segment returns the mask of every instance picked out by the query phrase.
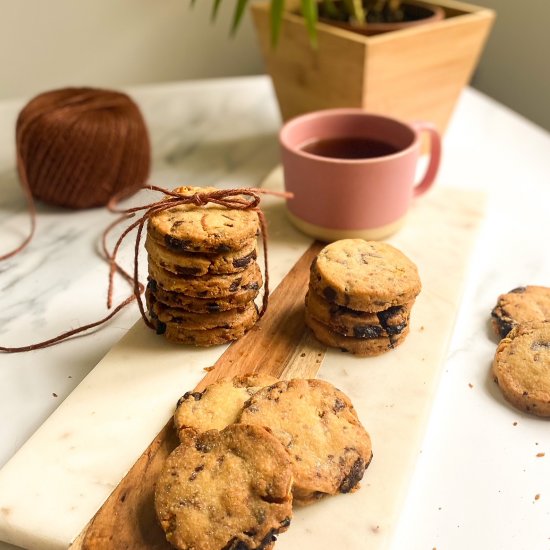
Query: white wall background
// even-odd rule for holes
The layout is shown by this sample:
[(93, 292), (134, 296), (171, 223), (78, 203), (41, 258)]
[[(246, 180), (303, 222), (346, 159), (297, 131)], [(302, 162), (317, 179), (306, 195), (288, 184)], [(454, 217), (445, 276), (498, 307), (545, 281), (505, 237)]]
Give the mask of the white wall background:
[[(211, 25), (209, 19), (211, 0), (197, 0), (194, 10), (189, 10), (189, 0), (0, 0), (0, 99), (33, 95), (45, 90), (66, 85), (122, 86), (140, 83), (258, 73), (263, 69), (250, 19), (248, 14), (236, 38), (228, 39), (228, 32), (234, 0), (225, 0), (218, 23)], [(476, 87), (550, 130), (550, 0), (474, 0), (479, 4), (496, 9), (498, 17), (474, 81)]]

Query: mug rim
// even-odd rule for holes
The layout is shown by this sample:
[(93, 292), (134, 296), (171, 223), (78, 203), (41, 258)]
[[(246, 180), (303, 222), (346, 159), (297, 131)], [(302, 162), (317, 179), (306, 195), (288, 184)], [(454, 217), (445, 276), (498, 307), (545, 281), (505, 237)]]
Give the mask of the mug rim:
[[(296, 116), (285, 123), (279, 131), (279, 143), (287, 151), (300, 157), (330, 164), (369, 164), (394, 159), (408, 154), (419, 143), (419, 135), (414, 126), (410, 124), (389, 116), (384, 115), (367, 111), (360, 108), (336, 108), (334, 109), (324, 109), (311, 112)], [(300, 148), (291, 146), (288, 142), (288, 134), (293, 127), (309, 120), (335, 116), (338, 115), (358, 115), (367, 118), (376, 118), (392, 122), (411, 131), (414, 137), (410, 145), (394, 153), (382, 156), (356, 159), (352, 159), (328, 157), (317, 155), (307, 152)]]

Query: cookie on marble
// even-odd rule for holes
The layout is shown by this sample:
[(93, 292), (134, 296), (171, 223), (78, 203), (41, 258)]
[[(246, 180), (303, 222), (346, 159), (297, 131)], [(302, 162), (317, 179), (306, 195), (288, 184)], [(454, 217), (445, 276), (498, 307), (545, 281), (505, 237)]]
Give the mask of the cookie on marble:
[(406, 338), (409, 332), (409, 324), (397, 335), (389, 336), (371, 337), (367, 335), (363, 337), (353, 337), (345, 336), (332, 330), (327, 326), (311, 316), (306, 309), (305, 316), (306, 324), (312, 331), (315, 336), (319, 341), (327, 346), (337, 348), (361, 357), (376, 356), (384, 353), (393, 349), (402, 343)]
[(329, 302), (360, 311), (371, 312), (381, 311), (393, 306), (403, 305), (415, 299), (422, 288), (416, 265), (400, 251), (387, 243), (357, 239), (345, 239), (327, 245), (318, 255), (311, 268), (310, 287)]
[(491, 315), (493, 328), (495, 333), (498, 337), (503, 338), (516, 326), (521, 323), (550, 320), (550, 288), (539, 286), (526, 286), (516, 288), (505, 294), (500, 295), (496, 305), (492, 311)]
[(155, 315), (149, 312), (152, 321), (155, 326), (157, 334), (162, 335), (169, 341), (174, 343), (191, 345), (199, 347), (206, 347), (228, 343), (240, 338), (254, 326), (259, 317), (258, 311), (253, 303), (252, 307), (244, 308), (242, 313), (238, 314), (234, 319), (232, 323), (223, 326), (205, 329), (189, 329), (185, 324), (177, 322), (163, 322), (156, 318)]
[(350, 492), (356, 489), (372, 457), (371, 439), (361, 424), (349, 399), (345, 394), (326, 381), (318, 380), (294, 379), (282, 381), (257, 391), (245, 404), (239, 419), (241, 423), (267, 427), (283, 444), (289, 453), (294, 477), (293, 493), (295, 502), (306, 504), (327, 495)]
[(305, 304), (310, 316), (327, 326), (331, 331), (336, 332), (344, 336), (359, 338), (375, 338), (388, 337), (392, 340), (405, 330), (409, 322), (410, 312), (413, 302), (400, 306), (393, 306), (385, 310), (377, 312), (363, 312), (344, 307), (334, 303), (329, 303), (315, 292), (311, 291), (306, 294)]
[(268, 375), (252, 374), (250, 375), (221, 379), (209, 385), (201, 392), (187, 392), (179, 400), (174, 415), (174, 425), (179, 435), (184, 429), (193, 429), (198, 432), (204, 432), (212, 429), (221, 430), (231, 424), (235, 423), (240, 414), (244, 404), (253, 394), (263, 387), (276, 383), (278, 379)]
[(210, 313), (229, 310), (244, 306), (258, 295), (261, 283), (257, 281), (241, 285), (239, 289), (230, 295), (214, 298), (199, 298), (193, 297), (177, 292), (173, 292), (167, 291), (160, 287), (155, 280), (149, 278), (147, 290), (154, 295), (155, 299), (167, 306), (181, 308), (191, 312), (202, 313)]
[(513, 328), (507, 336), (500, 341), (493, 361), (492, 370), (495, 380), (506, 399), (515, 407), (525, 412), (544, 417), (550, 417), (550, 321), (527, 324), (520, 324)]
[(234, 424), (220, 432), (213, 430), (199, 435), (189, 429), (181, 444), (169, 456), (156, 484), (154, 501), (157, 516), (169, 542), (176, 548), (182, 550), (223, 550), (266, 549), (271, 547), (277, 535), (288, 528), (292, 515), (292, 497), (291, 493), (292, 475), (288, 455), (281, 443), (263, 427)]
[[(194, 252), (224, 254), (241, 249), (259, 234), (259, 221), (257, 213), (253, 210), (245, 210), (231, 209), (211, 203), (201, 206), (187, 204), (171, 208), (153, 215), (149, 218), (147, 231), (151, 238), (171, 250), (177, 252)], [(208, 193), (217, 190), (211, 187), (181, 187), (173, 190), (184, 195), (191, 195), (199, 193)]]
[(224, 254), (208, 254), (175, 252), (158, 243), (148, 236), (146, 240), (145, 247), (153, 262), (167, 271), (176, 274), (190, 276), (200, 276), (208, 274), (224, 274), (242, 271), (257, 258), (256, 243), (256, 238), (246, 243), (242, 249)]
[(149, 257), (149, 274), (151, 279), (155, 280), (160, 287), (165, 290), (171, 292), (178, 292), (190, 297), (201, 298), (217, 298), (227, 296), (237, 292), (244, 286), (255, 284), (262, 285), (262, 275), (257, 263), (255, 261), (241, 272), (219, 275), (205, 275), (198, 277), (178, 275), (169, 272), (159, 266)]
[(245, 305), (232, 309), (223, 311), (204, 313), (200, 313), (190, 312), (184, 309), (175, 307), (168, 306), (156, 300), (154, 296), (148, 288), (145, 293), (147, 307), (151, 315), (160, 322), (167, 323), (178, 323), (182, 325), (187, 329), (196, 330), (205, 330), (219, 327), (230, 328), (241, 323), (242, 319), (249, 315), (253, 315), (256, 308), (254, 302), (249, 302)]

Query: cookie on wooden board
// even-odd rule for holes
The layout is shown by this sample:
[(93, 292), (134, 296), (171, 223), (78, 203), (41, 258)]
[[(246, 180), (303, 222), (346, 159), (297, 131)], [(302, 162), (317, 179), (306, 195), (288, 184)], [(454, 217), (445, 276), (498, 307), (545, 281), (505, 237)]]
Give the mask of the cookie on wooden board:
[(521, 410), (539, 416), (550, 417), (550, 321), (518, 325), (504, 338), (499, 342), (492, 367), (492, 372), (497, 383), (504, 396), (512, 405)]
[(249, 308), (244, 308), (242, 313), (236, 315), (231, 325), (201, 329), (190, 329), (184, 324), (177, 322), (163, 322), (159, 320), (150, 312), (151, 319), (156, 329), (157, 334), (162, 335), (169, 341), (174, 343), (191, 345), (205, 347), (224, 344), (239, 339), (254, 326), (259, 317), (258, 311), (254, 304)]
[[(259, 221), (257, 213), (252, 210), (231, 209), (211, 203), (201, 206), (191, 204), (181, 205), (152, 215), (149, 220), (147, 230), (152, 239), (175, 252), (194, 252), (223, 254), (242, 249), (245, 245), (257, 236), (259, 232)], [(173, 190), (184, 195), (192, 195), (198, 193), (207, 193), (217, 190), (211, 187), (181, 187)]]
[(155, 495), (155, 506), (157, 514), (168, 541), (176, 548), (182, 550), (257, 550), (270, 548), (277, 534), (286, 530), (290, 524), (292, 513), (292, 498), (291, 494), (292, 474), (288, 454), (278, 440), (264, 428), (257, 426), (234, 424), (219, 432), (214, 430), (199, 434), (188, 429), (182, 443), (170, 455), (156, 484)]
[(193, 429), (199, 433), (213, 429), (221, 430), (231, 424), (235, 423), (240, 414), (244, 404), (253, 394), (263, 387), (276, 383), (278, 379), (268, 375), (255, 374), (231, 378), (223, 378), (209, 385), (201, 392), (187, 392), (179, 400), (174, 415), (174, 425), (179, 435), (185, 429)]
[(215, 298), (227, 296), (240, 290), (244, 287), (255, 283), (262, 286), (262, 274), (256, 262), (253, 263), (240, 272), (221, 275), (206, 275), (198, 277), (178, 275), (169, 272), (159, 266), (149, 257), (149, 275), (163, 289), (170, 292), (178, 292), (196, 298)]
[(409, 325), (406, 325), (404, 329), (397, 335), (391, 336), (371, 337), (366, 337), (358, 338), (345, 336), (332, 330), (327, 326), (313, 318), (306, 309), (305, 316), (306, 324), (309, 326), (318, 340), (327, 346), (337, 348), (355, 355), (364, 357), (380, 355), (394, 348), (402, 343), (405, 339), (409, 332)]
[(146, 240), (145, 247), (152, 261), (169, 272), (181, 275), (194, 276), (200, 276), (208, 274), (222, 274), (242, 271), (257, 258), (256, 239), (252, 239), (245, 244), (242, 249), (224, 254), (208, 254), (175, 252), (158, 243), (148, 236)]
[(229, 310), (246, 305), (250, 301), (255, 299), (259, 292), (261, 284), (257, 281), (241, 285), (237, 291), (226, 296), (214, 298), (199, 298), (188, 296), (179, 292), (175, 292), (167, 291), (160, 287), (154, 279), (149, 278), (147, 289), (154, 296), (156, 300), (168, 306), (173, 307), (181, 308), (191, 312), (202, 313), (210, 313)]
[(256, 392), (245, 404), (238, 422), (267, 427), (283, 443), (290, 456), (294, 478), (293, 493), (295, 502), (306, 504), (327, 495), (350, 492), (356, 489), (372, 457), (371, 439), (361, 424), (348, 397), (328, 382), (320, 380), (293, 379), (286, 381), (280, 381)]
[(178, 323), (191, 330), (203, 330), (220, 327), (230, 328), (241, 323), (243, 319), (248, 315), (253, 314), (252, 310), (257, 310), (253, 301), (249, 302), (245, 305), (223, 311), (217, 311), (202, 313), (190, 312), (182, 308), (168, 306), (156, 300), (153, 293), (148, 289), (145, 291), (147, 307), (152, 316), (159, 321), (165, 323)]
[(525, 286), (516, 288), (507, 293), (500, 295), (496, 305), (492, 311), (492, 324), (496, 335), (503, 339), (516, 326), (521, 323), (550, 320), (550, 288), (541, 286)]
[(332, 303), (326, 301), (314, 291), (310, 291), (306, 296), (305, 304), (310, 316), (327, 326), (334, 332), (350, 337), (361, 338), (395, 337), (402, 333), (408, 325), (411, 309), (413, 302), (400, 306), (393, 306), (385, 310), (377, 312), (362, 312)]
[(416, 265), (400, 251), (387, 243), (357, 239), (344, 239), (327, 245), (318, 255), (311, 268), (310, 287), (329, 302), (360, 311), (373, 312), (385, 310), (392, 306), (405, 304), (413, 300), (421, 290), (421, 284)]

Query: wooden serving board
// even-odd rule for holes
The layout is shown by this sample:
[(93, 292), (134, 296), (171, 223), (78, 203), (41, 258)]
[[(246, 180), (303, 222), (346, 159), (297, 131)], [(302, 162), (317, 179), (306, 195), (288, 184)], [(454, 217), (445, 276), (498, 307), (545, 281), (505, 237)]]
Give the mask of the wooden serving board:
[[(139, 322), (127, 333), (0, 472), (0, 540), (37, 550), (147, 548), (167, 548), (155, 520), (150, 496), (156, 473), (176, 442), (168, 423), (178, 396), (195, 387), (199, 389), (215, 378), (248, 371), (268, 372), (280, 377), (313, 376), (326, 379), (348, 394), (373, 441), (374, 458), (365, 475), (361, 489), (353, 494), (327, 498), (313, 505), (295, 510), (291, 527), (277, 541), (278, 550), (341, 548), (379, 550), (388, 548), (412, 474), (456, 317), (469, 259), (484, 210), (481, 194), (437, 186), (414, 204), (405, 227), (391, 241), (418, 265), (423, 287), (411, 314), (411, 331), (404, 343), (393, 351), (374, 358), (360, 358), (329, 348), (320, 366), (324, 348), (311, 339), (303, 324), (303, 299), (307, 284), (309, 263), (319, 247), (289, 225), (282, 200), (267, 197), (261, 202), (269, 223), (270, 278), (275, 288), (268, 313), (255, 330), (223, 352), (223, 348), (196, 349), (168, 344)], [(282, 173), (276, 169), (265, 182), (265, 188), (281, 189)], [(205, 377), (205, 368), (215, 365)]]

